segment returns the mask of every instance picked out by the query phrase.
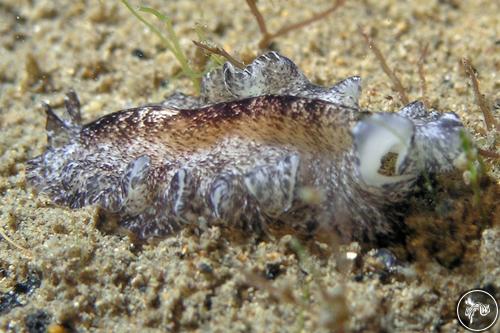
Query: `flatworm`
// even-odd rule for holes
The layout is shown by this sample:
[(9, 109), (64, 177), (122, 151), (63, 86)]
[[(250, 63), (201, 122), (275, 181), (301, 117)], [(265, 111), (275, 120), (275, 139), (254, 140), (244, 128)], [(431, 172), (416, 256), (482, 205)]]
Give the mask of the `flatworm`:
[[(201, 97), (193, 97), (178, 93), (159, 103), (112, 113), (86, 125), (81, 124), (80, 105), (75, 93), (68, 93), (65, 102), (69, 120), (62, 120), (46, 104), (48, 145), (44, 153), (27, 163), (28, 182), (40, 192), (48, 194), (54, 202), (74, 208), (96, 205), (141, 239), (166, 236), (186, 226), (219, 225), (238, 228), (247, 232), (262, 232), (272, 228), (288, 228), (299, 233), (313, 234), (319, 230), (336, 233), (344, 241), (357, 240), (370, 242), (381, 236), (392, 234), (399, 228), (397, 206), (408, 198), (419, 175), (423, 173), (441, 173), (453, 170), (453, 162), (461, 153), (459, 133), (464, 127), (455, 113), (430, 112), (417, 100), (395, 113), (373, 113), (360, 109), (357, 101), (361, 92), (360, 77), (350, 77), (328, 88), (313, 85), (291, 60), (273, 51), (259, 57), (242, 71), (228, 63), (203, 77)], [(382, 160), (392, 154), (395, 160), (390, 174), (381, 174)], [(306, 194), (312, 191), (317, 194), (314, 201)]]

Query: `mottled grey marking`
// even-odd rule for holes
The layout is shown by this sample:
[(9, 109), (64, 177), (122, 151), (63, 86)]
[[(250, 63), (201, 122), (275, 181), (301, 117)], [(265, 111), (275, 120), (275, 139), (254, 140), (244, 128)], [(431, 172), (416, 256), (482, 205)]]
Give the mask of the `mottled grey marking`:
[(215, 216), (217, 218), (223, 221), (238, 219), (246, 203), (243, 195), (244, 191), (242, 187), (240, 175), (236, 172), (230, 171), (228, 172), (224, 172), (215, 177), (209, 189), (209, 205)]
[(418, 101), (410, 104), (401, 110), (398, 114), (409, 117), (414, 124), (415, 130), (413, 138), (413, 144), (410, 146), (405, 160), (401, 161), (399, 168), (401, 173), (406, 173), (412, 170), (423, 170), (428, 173), (433, 173), (451, 171), (453, 168), (453, 161), (462, 153), (461, 141), (459, 133), (464, 130), (463, 125), (457, 115), (453, 113), (441, 113), (436, 111), (428, 112), (422, 103)]
[[(313, 234), (318, 230), (330, 230), (345, 240), (373, 241), (379, 236), (386, 236), (398, 229), (397, 210), (391, 207), (406, 200), (419, 174), (447, 172), (453, 168), (453, 161), (461, 154), (460, 135), (463, 125), (454, 113), (429, 112), (420, 102), (411, 103), (397, 113), (370, 113), (359, 110), (360, 77), (350, 77), (328, 88), (313, 85), (291, 60), (273, 51), (259, 57), (242, 71), (227, 64), (202, 78), (201, 96), (197, 97), (176, 93), (163, 102), (110, 114), (86, 125), (81, 125), (80, 104), (75, 94), (70, 92), (64, 101), (68, 115), (61, 119), (46, 104), (48, 147), (44, 153), (28, 162), (27, 169), (28, 182), (39, 191), (48, 194), (55, 202), (74, 208), (96, 205), (141, 239), (168, 236), (186, 225), (202, 226), (216, 224), (240, 229), (246, 232), (264, 232), (269, 228), (288, 228), (299, 233)], [(397, 154), (395, 168), (390, 176), (379, 173), (383, 157), (390, 153)], [(305, 189), (320, 196), (319, 200), (308, 198)]]
[(246, 188), (252, 197), (257, 201), (262, 212), (268, 216), (276, 218), (287, 211), (291, 208), (297, 181), (296, 177), (299, 164), (299, 156), (293, 155), (287, 157), (276, 164), (257, 167), (246, 175), (244, 181)]
[(170, 204), (170, 213), (183, 223), (187, 223), (196, 218), (196, 192), (198, 188), (197, 177), (193, 174), (193, 170), (189, 170), (185, 168), (181, 168), (175, 173), (170, 182), (170, 186), (167, 195), (167, 200)]
[(149, 206), (149, 198), (150, 194), (148, 182), (148, 178), (151, 166), (151, 160), (149, 156), (143, 155), (130, 162), (125, 171), (122, 181), (123, 209), (124, 212), (133, 214), (136, 213), (141, 212)]

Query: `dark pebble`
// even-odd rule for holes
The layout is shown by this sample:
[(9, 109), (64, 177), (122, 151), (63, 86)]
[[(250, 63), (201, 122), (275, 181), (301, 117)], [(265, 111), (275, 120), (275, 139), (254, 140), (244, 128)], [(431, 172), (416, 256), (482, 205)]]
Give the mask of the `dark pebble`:
[(383, 264), (385, 269), (389, 272), (391, 272), (395, 270), (397, 265), (398, 265), (398, 261), (394, 254), (389, 250), (384, 248), (380, 248), (382, 249), (378, 249), (374, 256), (376, 258)]
[(209, 264), (202, 262), (198, 264), (198, 268), (200, 271), (201, 272), (205, 274), (211, 274), (213, 273), (213, 269), (212, 268)]
[(271, 280), (273, 280), (281, 273), (280, 264), (276, 263), (271, 263), (273, 264), (266, 264), (265, 271), (265, 275), (266, 279)]
[(0, 314), (6, 313), (10, 311), (13, 308), (18, 306), (22, 306), (22, 304), (17, 300), (18, 295), (12, 291), (9, 292), (0, 296)]
[(356, 282), (362, 282), (364, 278), (364, 275), (362, 274), (358, 274), (354, 276), (353, 280)]
[(497, 289), (492, 283), (488, 283), (478, 288), (481, 289), (492, 295), (493, 297), (497, 298)]
[(41, 286), (41, 279), (40, 274), (34, 272), (30, 272), (27, 279), (24, 282), (16, 283), (12, 290), (4, 294), (0, 294), (0, 314), (9, 312), (12, 308), (25, 305), (19, 301), (19, 295), (24, 294), (30, 295), (36, 289)]
[(142, 60), (148, 59), (147, 55), (140, 49), (135, 49), (132, 51), (132, 55)]
[(46, 312), (42, 310), (37, 310), (36, 312), (25, 317), (25, 325), (29, 333), (45, 333), (47, 330), (47, 328), (51, 321), (51, 316)]

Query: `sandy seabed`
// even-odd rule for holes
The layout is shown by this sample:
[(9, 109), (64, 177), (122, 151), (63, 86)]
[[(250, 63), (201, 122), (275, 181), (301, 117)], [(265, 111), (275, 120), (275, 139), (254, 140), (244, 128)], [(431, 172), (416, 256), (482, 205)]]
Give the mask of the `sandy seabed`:
[[(177, 62), (156, 37), (117, 1), (73, 1), (1, 0), (0, 9), (0, 219), (3, 230), (14, 242), (30, 251), (15, 248), (2, 238), (0, 245), (0, 332), (149, 332), (164, 331), (251, 332), (463, 332), (455, 316), (455, 305), (463, 292), (478, 287), (500, 296), (500, 201), (498, 161), (486, 160), (490, 179), (484, 182), (481, 206), (472, 204), (472, 193), (459, 174), (436, 186), (434, 198), (414, 199), (413, 210), (405, 220), (412, 232), (404, 243), (387, 250), (363, 249), (356, 243), (341, 245), (311, 240), (299, 251), (289, 235), (268, 239), (239, 239), (214, 226), (200, 235), (188, 230), (153, 244), (139, 245), (102, 227), (94, 207), (77, 210), (54, 206), (47, 197), (35, 195), (26, 185), (25, 162), (42, 152), (46, 146), (45, 119), (40, 104), (48, 100), (55, 109), (63, 105), (64, 93), (73, 87), (79, 94), (85, 122), (119, 109), (159, 101), (175, 90), (190, 92), (192, 87), (187, 79), (172, 79), (180, 71)], [(374, 111), (395, 111), (401, 107), (397, 93), (357, 31), (359, 25), (366, 27), (398, 74), (413, 100), (421, 97), (417, 65), (423, 43), (429, 43), (428, 54), (424, 67), (428, 86), (426, 97), (430, 105), (438, 110), (456, 112), (482, 148), (498, 152), (498, 134), (486, 131), (468, 79), (460, 65), (460, 58), (468, 56), (477, 70), (482, 92), (488, 99), (498, 121), (500, 102), (500, 3), (496, 1), (366, 1), (350, 1), (324, 20), (277, 39), (272, 47), (295, 61), (314, 82), (327, 85), (352, 75), (363, 76), (362, 107)], [(258, 55), (259, 29), (244, 1), (152, 1), (131, 1), (133, 5), (145, 4), (169, 15), (188, 55), (194, 57), (195, 26), (201, 25), (209, 38), (246, 62)], [(284, 24), (301, 20), (330, 6), (330, 1), (303, 1), (261, 1), (257, 2), (272, 32)], [(500, 331), (499, 323), (491, 331)]]

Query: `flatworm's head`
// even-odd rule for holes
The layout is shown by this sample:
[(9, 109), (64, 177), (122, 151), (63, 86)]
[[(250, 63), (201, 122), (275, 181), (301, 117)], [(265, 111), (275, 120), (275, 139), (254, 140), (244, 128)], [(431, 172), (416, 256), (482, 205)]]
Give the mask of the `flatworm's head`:
[[(357, 123), (352, 132), (354, 138), (356, 150), (360, 160), (360, 174), (367, 185), (379, 187), (389, 184), (412, 179), (423, 172), (430, 174), (451, 171), (455, 164), (455, 160), (463, 153), (460, 134), (464, 129), (457, 115), (452, 113), (427, 112), (422, 103), (417, 101), (408, 105), (399, 112), (394, 114), (374, 114)], [(391, 153), (397, 155), (392, 176), (383, 175), (378, 172), (384, 157)]]
[[(378, 235), (391, 234), (399, 225), (389, 218), (391, 205), (405, 200), (416, 178), (423, 172), (441, 172), (450, 170), (460, 153), (459, 133), (463, 127), (456, 115), (429, 112), (418, 102), (410, 104), (397, 113), (371, 113), (359, 110), (358, 101), (361, 90), (359, 77), (348, 78), (328, 88), (313, 85), (292, 61), (274, 52), (261, 56), (245, 69), (239, 70), (228, 64), (206, 75), (202, 81), (202, 96), (194, 97), (176, 93), (161, 103), (117, 112), (103, 117), (87, 125), (82, 125), (78, 101), (74, 92), (67, 95), (66, 104), (70, 120), (63, 121), (46, 105), (49, 149), (28, 163), (28, 179), (30, 184), (52, 197), (54, 201), (75, 208), (87, 205), (98, 205), (107, 213), (117, 216), (123, 226), (143, 239), (170, 234), (186, 225), (200, 226), (214, 224), (237, 227), (248, 231), (261, 232), (270, 227), (287, 227), (298, 232), (312, 233), (325, 227), (345, 240), (372, 240)], [(396, 154), (394, 170), (389, 174), (381, 174), (382, 160), (389, 154)], [(312, 188), (322, 195), (313, 203), (302, 194), (306, 188)]]

